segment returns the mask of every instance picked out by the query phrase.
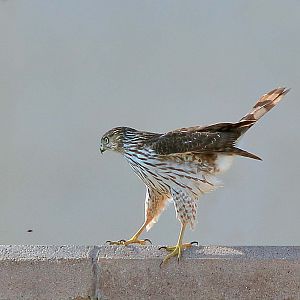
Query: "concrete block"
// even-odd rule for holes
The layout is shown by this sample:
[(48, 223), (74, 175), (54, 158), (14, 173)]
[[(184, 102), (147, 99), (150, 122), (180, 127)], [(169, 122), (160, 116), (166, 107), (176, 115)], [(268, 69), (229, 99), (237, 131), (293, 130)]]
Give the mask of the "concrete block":
[(89, 299), (88, 297), (94, 293), (95, 284), (92, 259), (90, 254), (93, 252), (94, 247), (56, 246), (0, 246), (0, 299), (10, 299), (14, 300), (19, 299), (26, 299), (30, 300), (39, 299), (51, 300), (66, 299)]
[(178, 263), (175, 259), (170, 261), (168, 265), (162, 268), (159, 267), (161, 260), (166, 253), (162, 251), (158, 251), (156, 247), (147, 247), (129, 246), (125, 248), (115, 247), (100, 247), (98, 262), (100, 270), (99, 284), (103, 299), (229, 299), (300, 299), (300, 247), (219, 247), (215, 246), (205, 247), (194, 247), (185, 251), (183, 259)]
[(126, 247), (116, 246), (0, 246), (0, 300), (32, 299), (78, 299), (217, 299), (300, 299), (300, 247), (238, 247), (216, 246), (194, 247), (185, 251), (182, 259), (178, 264), (176, 259), (172, 259), (169, 264), (161, 268), (159, 266), (160, 262), (167, 253), (156, 246), (145, 246), (131, 245)]

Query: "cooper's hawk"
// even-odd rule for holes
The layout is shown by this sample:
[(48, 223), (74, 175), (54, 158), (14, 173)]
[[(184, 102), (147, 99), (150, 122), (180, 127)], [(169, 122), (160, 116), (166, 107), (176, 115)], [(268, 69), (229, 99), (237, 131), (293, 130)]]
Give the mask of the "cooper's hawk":
[(128, 245), (132, 243), (145, 244), (147, 240), (138, 239), (145, 228), (149, 230), (156, 221), (164, 209), (168, 201), (172, 200), (175, 206), (177, 217), (181, 223), (181, 228), (177, 244), (173, 247), (162, 247), (171, 252), (164, 258), (163, 263), (167, 261), (174, 256), (180, 257), (183, 249), (191, 247), (191, 243), (183, 244), (182, 239), (187, 224), (194, 228), (197, 210), (197, 200), (205, 193), (212, 191), (220, 186), (220, 182), (215, 175), (226, 171), (230, 166), (235, 155), (261, 160), (258, 156), (236, 147), (237, 140), (258, 120), (278, 103), (289, 90), (284, 88), (277, 88), (262, 96), (254, 106), (251, 111), (236, 123), (221, 123), (205, 126), (200, 126), (178, 129), (164, 134), (140, 131), (127, 127), (119, 127), (112, 129), (103, 135), (101, 142), (100, 151), (112, 150), (122, 154), (138, 176), (145, 184), (147, 190), (145, 204), (145, 222), (133, 237), (128, 240), (122, 240), (115, 242), (109, 241), (114, 245)]

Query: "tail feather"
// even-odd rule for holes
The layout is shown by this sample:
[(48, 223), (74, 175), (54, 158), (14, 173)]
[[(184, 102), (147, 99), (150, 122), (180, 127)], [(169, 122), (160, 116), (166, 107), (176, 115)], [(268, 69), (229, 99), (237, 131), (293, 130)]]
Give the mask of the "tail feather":
[(258, 160), (262, 160), (261, 158), (254, 154), (239, 148), (235, 147), (232, 150), (232, 154), (233, 154), (246, 157)]
[(282, 88), (277, 88), (260, 97), (249, 113), (242, 117), (239, 122), (235, 123), (219, 123), (207, 126), (200, 128), (196, 128), (200, 131), (205, 131), (209, 130), (211, 132), (222, 132), (233, 131), (239, 133), (239, 137), (242, 135), (250, 128), (264, 115), (269, 111), (288, 93), (290, 89)]
[(282, 88), (281, 89), (280, 87), (275, 89), (260, 97), (260, 98), (249, 113), (244, 116), (240, 121), (253, 121), (254, 123), (246, 129), (248, 129), (265, 114), (273, 108), (278, 102), (282, 100), (283, 96), (287, 94), (288, 93), (290, 89)]
[[(260, 97), (249, 113), (244, 116), (236, 125), (241, 125), (237, 127), (241, 136), (250, 128), (264, 115), (273, 108), (276, 104), (282, 100), (284, 96), (288, 93), (290, 89), (282, 88), (279, 87), (275, 89)], [(261, 160), (261, 158), (252, 153), (246, 151), (235, 147), (233, 149), (233, 153), (237, 155), (243, 156), (259, 160)]]

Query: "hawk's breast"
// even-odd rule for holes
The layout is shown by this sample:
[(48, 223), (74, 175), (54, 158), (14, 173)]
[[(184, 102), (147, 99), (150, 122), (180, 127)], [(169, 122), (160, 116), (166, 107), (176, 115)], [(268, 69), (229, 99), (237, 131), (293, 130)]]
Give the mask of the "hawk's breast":
[[(143, 151), (134, 151), (126, 153), (125, 157), (137, 175), (149, 188), (153, 188), (159, 191), (165, 192), (169, 192), (171, 188), (181, 189), (193, 198), (198, 198), (203, 194), (211, 191), (222, 185), (220, 182), (214, 175), (216, 168), (215, 162), (219, 160), (216, 155), (197, 155), (193, 154), (187, 155), (171, 155), (165, 156), (156, 154), (154, 150), (144, 148)], [(220, 164), (221, 168), (224, 165)]]

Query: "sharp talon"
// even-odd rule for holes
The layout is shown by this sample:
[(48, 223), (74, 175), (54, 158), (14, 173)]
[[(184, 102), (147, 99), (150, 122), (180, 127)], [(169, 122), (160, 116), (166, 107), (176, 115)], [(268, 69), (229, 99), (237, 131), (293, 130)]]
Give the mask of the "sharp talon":
[(111, 244), (109, 243), (113, 242), (111, 240), (108, 240), (104, 243), (108, 244), (107, 243)]
[(162, 246), (157, 249), (159, 250), (164, 249), (168, 249), (167, 248), (166, 246)]
[(150, 239), (144, 239), (145, 242), (149, 242), (152, 246), (152, 243)]
[(124, 242), (125, 244), (126, 240), (122, 239), (118, 241), (118, 242), (122, 243), (120, 242)]
[(198, 241), (194, 241), (190, 243), (191, 245), (196, 244), (198, 246), (199, 245)]
[(161, 270), (163, 263), (163, 261), (162, 261), (159, 266)]

